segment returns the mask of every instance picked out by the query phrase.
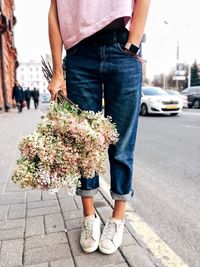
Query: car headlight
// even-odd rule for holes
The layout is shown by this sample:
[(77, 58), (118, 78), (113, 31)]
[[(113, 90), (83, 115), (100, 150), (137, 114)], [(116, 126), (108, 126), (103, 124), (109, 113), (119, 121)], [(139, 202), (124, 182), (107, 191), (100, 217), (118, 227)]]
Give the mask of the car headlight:
[(157, 103), (155, 104), (161, 103), (161, 100), (159, 99), (150, 99), (151, 104), (152, 103)]

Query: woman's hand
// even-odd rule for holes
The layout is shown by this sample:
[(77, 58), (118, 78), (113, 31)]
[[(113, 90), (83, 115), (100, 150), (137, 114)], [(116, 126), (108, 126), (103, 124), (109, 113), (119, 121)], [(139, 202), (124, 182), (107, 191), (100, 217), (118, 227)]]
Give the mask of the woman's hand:
[(51, 95), (51, 100), (55, 100), (56, 96), (56, 94), (60, 91), (63, 96), (66, 96), (67, 94), (66, 83), (64, 79), (63, 75), (58, 75), (54, 74), (50, 83), (48, 87), (48, 89)]

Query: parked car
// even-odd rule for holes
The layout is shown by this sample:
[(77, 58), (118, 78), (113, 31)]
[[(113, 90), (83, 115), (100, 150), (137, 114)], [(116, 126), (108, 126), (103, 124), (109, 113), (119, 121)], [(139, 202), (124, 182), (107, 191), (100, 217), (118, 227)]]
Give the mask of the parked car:
[(178, 91), (171, 89), (170, 90), (166, 90), (168, 94), (172, 95), (182, 102), (183, 108), (188, 108), (188, 101), (187, 96), (183, 95), (181, 95)]
[(188, 107), (191, 108), (200, 108), (200, 86), (193, 86), (188, 88), (187, 88), (182, 91), (181, 94), (185, 96), (187, 96), (188, 102)]
[(174, 116), (178, 115), (182, 110), (183, 106), (182, 102), (172, 95), (169, 95), (166, 91), (159, 87), (144, 87), (142, 88), (141, 109), (141, 115), (146, 116), (144, 115), (153, 114), (168, 114)]

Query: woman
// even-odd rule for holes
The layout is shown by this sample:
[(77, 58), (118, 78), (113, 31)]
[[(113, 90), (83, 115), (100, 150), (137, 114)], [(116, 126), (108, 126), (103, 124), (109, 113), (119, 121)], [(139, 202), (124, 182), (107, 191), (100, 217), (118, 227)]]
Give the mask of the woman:
[[(105, 115), (111, 116), (117, 127), (120, 136), (118, 143), (109, 148), (109, 155), (111, 179), (111, 195), (115, 202), (112, 216), (107, 222), (101, 235), (100, 230), (100, 220), (94, 209), (93, 199), (99, 188), (99, 177), (95, 176), (91, 179), (81, 178), (81, 188), (77, 188), (77, 194), (82, 197), (84, 220), (81, 233), (80, 242), (82, 249), (88, 253), (95, 251), (98, 247), (102, 253), (110, 254), (116, 251), (122, 242), (126, 201), (133, 196), (132, 182), (133, 164), (133, 155), (135, 143), (140, 105), (142, 72), (139, 49), (145, 26), (150, 0), (109, 0), (103, 1), (75, 0), (51, 0), (49, 15), (49, 36), (53, 62), (53, 77), (49, 89), (53, 100), (58, 90), (62, 90), (66, 96), (84, 110), (92, 110), (96, 112), (102, 110), (102, 84), (104, 89), (105, 109)], [(66, 85), (63, 77), (62, 62), (62, 51), (63, 43), (67, 52), (66, 61)]]

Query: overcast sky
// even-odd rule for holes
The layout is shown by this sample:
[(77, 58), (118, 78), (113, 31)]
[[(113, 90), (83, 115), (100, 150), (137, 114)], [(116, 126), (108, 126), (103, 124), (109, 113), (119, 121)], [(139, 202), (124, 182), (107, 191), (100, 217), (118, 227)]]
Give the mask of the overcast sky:
[[(147, 69), (147, 73), (150, 78), (155, 74), (163, 72), (168, 72), (170, 68), (174, 66), (176, 61), (176, 53), (177, 41), (180, 45), (180, 60), (193, 62), (195, 58), (200, 62), (200, 45), (199, 22), (200, 0), (152, 0), (150, 11), (145, 32), (147, 35), (147, 42), (143, 48), (143, 57), (148, 60)], [(48, 40), (48, 30), (47, 19), (50, 0), (15, 0), (15, 12), (17, 19), (17, 23), (15, 29), (15, 38), (19, 59), (21, 61), (26, 61), (32, 59), (40, 59), (40, 56), (50, 52)]]

